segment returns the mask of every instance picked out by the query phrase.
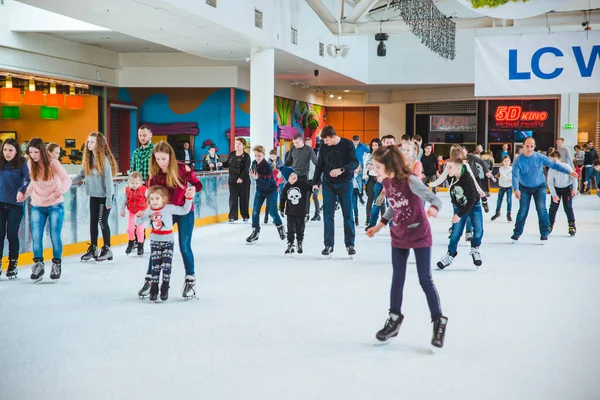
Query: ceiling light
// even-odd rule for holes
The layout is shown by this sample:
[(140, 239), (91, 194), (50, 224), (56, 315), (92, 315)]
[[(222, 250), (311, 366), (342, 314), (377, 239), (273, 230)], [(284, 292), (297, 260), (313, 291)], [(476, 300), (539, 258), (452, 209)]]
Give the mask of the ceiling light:
[(386, 47), (383, 41), (387, 41), (389, 37), (388, 34), (383, 33), (379, 33), (375, 35), (375, 40), (379, 41), (379, 44), (377, 48), (377, 56), (381, 57), (385, 57), (387, 52), (386, 51)]
[(338, 96), (338, 100), (342, 100), (342, 96)]
[(5, 84), (5, 88), (9, 89), (13, 87), (12, 84), (12, 78), (9, 74), (8, 76), (6, 76)]
[(49, 93), (54, 95), (55, 94), (57, 93), (56, 87), (56, 83), (52, 82), (50, 85), (50, 89)]
[(29, 82), (29, 91), (34, 91), (36, 90), (35, 86), (35, 82), (32, 78)]
[(346, 93), (349, 93), (351, 91), (347, 89), (343, 91)]
[(329, 96), (330, 98), (334, 98), (334, 94), (330, 94)]

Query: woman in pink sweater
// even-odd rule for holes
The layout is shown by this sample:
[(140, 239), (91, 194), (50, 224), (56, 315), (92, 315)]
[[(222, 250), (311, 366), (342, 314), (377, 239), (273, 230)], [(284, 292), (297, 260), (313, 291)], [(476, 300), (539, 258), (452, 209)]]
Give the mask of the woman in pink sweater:
[(55, 281), (61, 277), (62, 244), (61, 234), (64, 217), (64, 210), (63, 205), (64, 201), (63, 194), (71, 187), (71, 180), (58, 160), (50, 159), (47, 152), (42, 139), (34, 137), (29, 143), (27, 151), (30, 158), (28, 165), (30, 173), (31, 182), (24, 196), (31, 196), (31, 202), (32, 206), (30, 215), (34, 258), (34, 264), (32, 268), (31, 279), (38, 283), (43, 279), (44, 271), (43, 248), (43, 236), (46, 223), (49, 219), (50, 234), (53, 250), (52, 269), (49, 277)]

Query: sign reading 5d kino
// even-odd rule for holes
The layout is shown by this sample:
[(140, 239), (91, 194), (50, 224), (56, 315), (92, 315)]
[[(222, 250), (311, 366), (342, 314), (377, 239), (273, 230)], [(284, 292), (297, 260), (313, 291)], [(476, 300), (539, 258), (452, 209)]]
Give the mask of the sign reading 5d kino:
[(542, 95), (568, 93), (600, 93), (600, 32), (582, 32), (558, 33), (539, 35), (482, 36), (475, 37), (475, 96), (509, 96)]

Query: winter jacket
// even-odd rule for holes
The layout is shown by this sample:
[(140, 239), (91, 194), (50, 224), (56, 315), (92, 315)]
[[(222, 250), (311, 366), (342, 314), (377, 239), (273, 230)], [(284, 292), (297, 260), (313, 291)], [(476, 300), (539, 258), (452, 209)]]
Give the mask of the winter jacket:
[(198, 193), (203, 189), (203, 185), (198, 179), (194, 171), (193, 171), (183, 163), (178, 162), (179, 172), (179, 178), (181, 185), (174, 188), (168, 187), (166, 181), (166, 174), (161, 171), (159, 174), (149, 179), (148, 183), (148, 187), (157, 185), (162, 186), (167, 189), (169, 197), (169, 204), (177, 206), (183, 206), (185, 202), (185, 193), (188, 187), (193, 185)]
[(28, 166), (26, 162), (22, 162), (22, 166), (15, 168), (8, 162), (6, 162), (0, 173), (0, 203), (5, 203), (15, 205), (21, 205), (24, 203), (17, 203), (16, 198), (18, 192), (25, 194), (30, 183), (30, 176)]
[(465, 166), (463, 166), (461, 175), (457, 180), (456, 176), (451, 178), (450, 189), (450, 193), (452, 204), (458, 209), (456, 213), (457, 216), (462, 218), (480, 199), (480, 195), (477, 191), (475, 181), (471, 174), (469, 174)]
[(251, 169), (256, 171), (258, 175), (258, 179), (256, 181), (256, 188), (257, 192), (266, 194), (271, 193), (277, 190), (277, 185), (271, 165), (265, 160), (259, 163), (258, 164), (255, 159), (252, 163)]
[(312, 186), (309, 182), (297, 180), (293, 185), (288, 182), (283, 188), (281, 192), (280, 203), (280, 212), (285, 211), (285, 215), (299, 216), (306, 217), (306, 207), (307, 201), (310, 201), (310, 195), (312, 190)]
[(50, 163), (50, 167), (52, 171), (52, 177), (46, 181), (42, 180), (44, 173), (42, 168), (39, 180), (34, 179), (32, 175), (32, 160), (28, 161), (28, 168), (30, 172), (31, 182), (26, 191), (25, 196), (31, 196), (31, 205), (37, 207), (48, 207), (59, 204), (64, 202), (63, 194), (67, 192), (71, 186), (71, 180), (67, 173), (58, 160), (52, 159)]
[(125, 211), (126, 208), (130, 213), (135, 214), (140, 211), (146, 210), (148, 206), (147, 201), (147, 187), (142, 185), (137, 189), (133, 190), (128, 186), (125, 190), (125, 198), (123, 202), (121, 207), (121, 211)]

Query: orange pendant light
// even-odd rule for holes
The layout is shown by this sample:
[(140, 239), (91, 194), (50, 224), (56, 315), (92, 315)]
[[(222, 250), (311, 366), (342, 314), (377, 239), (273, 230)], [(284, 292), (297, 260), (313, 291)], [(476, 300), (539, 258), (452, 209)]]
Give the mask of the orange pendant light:
[(12, 83), (12, 77), (7, 75), (4, 88), (0, 88), (0, 103), (11, 104), (22, 104), (22, 99), (20, 89), (16, 88), (13, 88)]
[(49, 107), (64, 108), (65, 102), (65, 96), (62, 94), (47, 94), (46, 97), (46, 106)]
[(29, 105), (44, 105), (44, 97), (42, 91), (36, 91), (35, 82), (32, 78), (29, 83), (29, 90), (24, 92), (24, 104)]
[(66, 108), (71, 109), (80, 110), (84, 108), (84, 100), (83, 96), (77, 95), (69, 95), (67, 96), (66, 97)]

